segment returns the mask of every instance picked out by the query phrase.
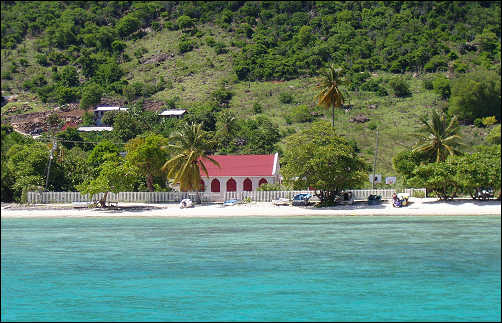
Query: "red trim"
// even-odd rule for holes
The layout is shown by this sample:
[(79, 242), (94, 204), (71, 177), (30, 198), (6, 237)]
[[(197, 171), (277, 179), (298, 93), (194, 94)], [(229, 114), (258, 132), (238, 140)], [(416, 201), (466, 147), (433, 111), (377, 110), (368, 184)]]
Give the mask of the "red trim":
[(268, 184), (268, 182), (265, 178), (261, 178), (259, 181), (258, 186), (261, 186), (263, 184)]

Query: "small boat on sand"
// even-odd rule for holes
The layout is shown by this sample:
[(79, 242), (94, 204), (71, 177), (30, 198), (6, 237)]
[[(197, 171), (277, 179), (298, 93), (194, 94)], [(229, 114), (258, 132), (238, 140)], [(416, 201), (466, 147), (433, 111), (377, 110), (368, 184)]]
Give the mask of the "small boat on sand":
[(291, 202), (290, 201), (288, 198), (280, 198), (276, 200), (272, 200), (272, 204), (278, 206), (285, 205), (289, 206)]
[(226, 201), (222, 204), (225, 206), (232, 206), (237, 204), (240, 203), (240, 200), (235, 199), (231, 199)]

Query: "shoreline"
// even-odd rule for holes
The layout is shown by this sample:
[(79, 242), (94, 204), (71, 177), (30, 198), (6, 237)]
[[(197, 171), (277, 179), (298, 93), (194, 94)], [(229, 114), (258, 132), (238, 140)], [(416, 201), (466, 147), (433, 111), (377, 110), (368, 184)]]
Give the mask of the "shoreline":
[(1, 210), (1, 218), (70, 217), (101, 217), (105, 216), (122, 217), (227, 217), (254, 216), (384, 216), (437, 216), (446, 215), (450, 216), (457, 215), (501, 215), (501, 201), (497, 200), (481, 201), (469, 199), (458, 199), (451, 201), (440, 201), (436, 198), (410, 198), (408, 207), (394, 208), (390, 201), (384, 201), (378, 205), (369, 205), (364, 201), (359, 201), (351, 205), (340, 205), (333, 207), (317, 208), (310, 206), (306, 207), (286, 206), (276, 206), (269, 202), (254, 202), (225, 207), (220, 204), (204, 204), (196, 205), (192, 208), (180, 209), (178, 203), (149, 204), (145, 203), (119, 203), (118, 206), (105, 209), (95, 208), (74, 208), (72, 204), (55, 204), (21, 205), (13, 203), (6, 204), (2, 203)]

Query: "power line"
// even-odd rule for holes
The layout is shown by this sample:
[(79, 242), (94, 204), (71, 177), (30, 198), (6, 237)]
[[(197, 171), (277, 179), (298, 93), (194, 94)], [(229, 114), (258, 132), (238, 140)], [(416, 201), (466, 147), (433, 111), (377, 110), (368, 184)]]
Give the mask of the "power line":
[[(56, 139), (56, 141), (60, 142), (64, 142), (81, 143), (98, 144), (101, 142), (85, 141), (78, 141), (68, 140), (60, 139)], [(45, 139), (45, 138), (43, 139), (37, 139), (40, 141), (50, 142), (52, 140), (49, 138)], [(112, 144), (120, 145), (124, 145), (127, 143), (114, 143)]]

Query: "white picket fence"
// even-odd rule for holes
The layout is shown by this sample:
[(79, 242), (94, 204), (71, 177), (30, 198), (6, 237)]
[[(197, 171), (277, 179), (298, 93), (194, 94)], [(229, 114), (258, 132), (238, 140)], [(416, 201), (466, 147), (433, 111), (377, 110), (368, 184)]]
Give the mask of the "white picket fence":
[[(185, 198), (190, 198), (195, 201), (199, 200), (203, 203), (220, 203), (230, 199), (244, 199), (249, 198), (253, 201), (260, 202), (269, 202), (281, 198), (287, 198), (292, 199), (296, 194), (303, 193), (309, 193), (314, 195), (314, 191), (303, 190), (305, 191), (261, 191), (216, 193), (204, 192), (129, 192), (109, 193), (107, 197), (107, 201), (112, 202), (127, 202), (158, 203), (179, 202)], [(84, 202), (98, 201), (105, 193), (100, 193), (93, 196), (83, 195), (79, 192), (52, 192), (32, 191), (27, 193), (27, 203), (32, 204), (61, 203)], [(396, 190), (382, 189), (375, 189), (373, 190), (347, 190), (352, 192), (354, 200), (367, 200), (369, 195), (379, 195), (384, 199), (390, 199)], [(407, 193), (412, 197), (416, 196), (415, 193), (420, 192), (420, 196), (426, 196), (426, 189), (416, 189), (412, 188), (397, 191), (397, 193)]]

